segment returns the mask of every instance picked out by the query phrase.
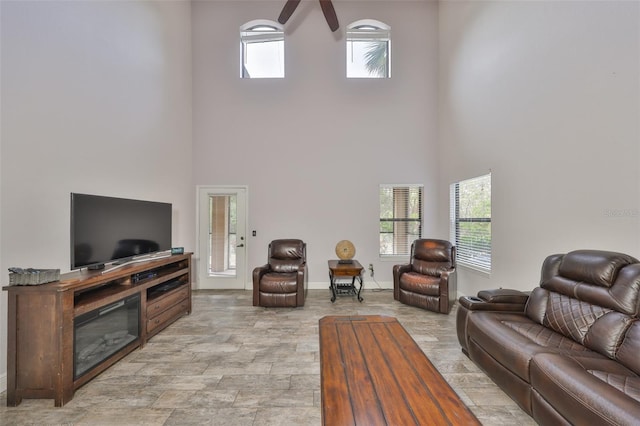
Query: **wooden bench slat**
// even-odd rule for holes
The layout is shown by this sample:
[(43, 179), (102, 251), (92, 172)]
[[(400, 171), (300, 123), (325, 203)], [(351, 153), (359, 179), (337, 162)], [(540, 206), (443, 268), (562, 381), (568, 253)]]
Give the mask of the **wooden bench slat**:
[[(407, 393), (393, 371), (395, 362), (387, 356), (389, 349), (389, 340), (384, 338), (384, 323), (374, 324), (353, 324), (363, 352), (363, 356), (373, 383), (378, 394), (381, 407), (388, 424), (409, 426), (419, 424), (411, 408), (411, 403), (407, 397)], [(380, 362), (386, 363), (385, 368), (381, 368)]]
[(423, 357), (427, 362), (413, 362), (411, 366), (415, 369), (415, 374), (422, 379), (429, 392), (437, 398), (437, 403), (440, 407), (442, 412), (451, 424), (460, 424), (460, 422), (477, 422), (476, 418), (466, 406), (460, 400), (457, 394), (446, 381), (424, 353), (401, 325), (398, 323), (392, 326), (401, 328), (405, 333), (394, 333), (394, 336), (397, 340), (408, 358), (415, 360)]
[(322, 394), (328, 397), (323, 397), (322, 412), (323, 418), (331, 424), (342, 425), (351, 425), (355, 424), (349, 396), (349, 391), (347, 387), (347, 381), (344, 372), (340, 344), (338, 337), (336, 326), (328, 326), (326, 327), (320, 327), (320, 359), (322, 371), (321, 378), (321, 384)]
[(378, 425), (479, 425), (478, 420), (464, 404), (403, 327), (395, 318), (375, 315), (354, 317), (342, 316), (323, 317), (320, 321), (320, 345), (322, 413), (323, 424), (332, 426), (355, 425), (373, 426)]
[(349, 396), (354, 414), (355, 424), (360, 425), (385, 425), (384, 415), (380, 407), (377, 395), (367, 367), (364, 361), (362, 349), (359, 344), (357, 336), (351, 323), (336, 323), (339, 337), (342, 357), (343, 361), (342, 365), (349, 390)]
[[(376, 336), (385, 349), (383, 356), (386, 360), (389, 368), (393, 370), (400, 387), (405, 390), (404, 397), (409, 408), (415, 417), (418, 424), (445, 425), (451, 424), (446, 413), (440, 403), (442, 397), (449, 389), (448, 385), (435, 369), (428, 359), (400, 324), (388, 324), (382, 329), (376, 329)], [(436, 390), (429, 384), (435, 382), (432, 377), (439, 377)], [(411, 344), (406, 346), (406, 338), (410, 339)]]

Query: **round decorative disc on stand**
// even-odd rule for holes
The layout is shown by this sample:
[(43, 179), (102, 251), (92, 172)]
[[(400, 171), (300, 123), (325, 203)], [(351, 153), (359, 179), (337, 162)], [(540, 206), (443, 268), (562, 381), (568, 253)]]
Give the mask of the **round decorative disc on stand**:
[(337, 243), (335, 250), (336, 254), (340, 260), (340, 263), (352, 263), (352, 259), (355, 254), (355, 247), (351, 241), (347, 240), (342, 240)]

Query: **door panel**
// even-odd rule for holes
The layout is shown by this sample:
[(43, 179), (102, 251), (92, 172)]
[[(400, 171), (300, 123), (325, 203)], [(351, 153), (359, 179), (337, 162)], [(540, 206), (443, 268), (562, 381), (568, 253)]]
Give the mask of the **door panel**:
[(246, 281), (246, 196), (247, 189), (243, 187), (228, 187), (204, 186), (198, 188), (198, 289), (240, 289), (251, 288)]

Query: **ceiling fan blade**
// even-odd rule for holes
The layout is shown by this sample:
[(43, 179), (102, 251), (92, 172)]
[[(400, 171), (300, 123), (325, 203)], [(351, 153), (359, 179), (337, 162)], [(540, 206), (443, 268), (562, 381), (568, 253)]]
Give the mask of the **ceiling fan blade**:
[(320, 0), (320, 4), (324, 15), (327, 22), (332, 32), (334, 32), (339, 28), (339, 24), (337, 16), (331, 0)]
[(291, 16), (296, 9), (300, 2), (300, 0), (287, 0), (287, 1), (281, 12), (280, 17), (279, 15), (278, 22), (281, 24), (285, 24)]

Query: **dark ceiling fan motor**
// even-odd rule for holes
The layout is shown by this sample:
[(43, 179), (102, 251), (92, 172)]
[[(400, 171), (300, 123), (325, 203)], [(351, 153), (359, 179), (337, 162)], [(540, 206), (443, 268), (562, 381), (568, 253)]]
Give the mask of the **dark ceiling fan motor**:
[[(331, 0), (319, 0), (323, 13), (331, 31), (334, 32), (339, 28), (339, 24), (337, 16)], [(284, 24), (287, 22), (299, 4), (301, 0), (287, 0), (278, 19), (278, 23)]]

